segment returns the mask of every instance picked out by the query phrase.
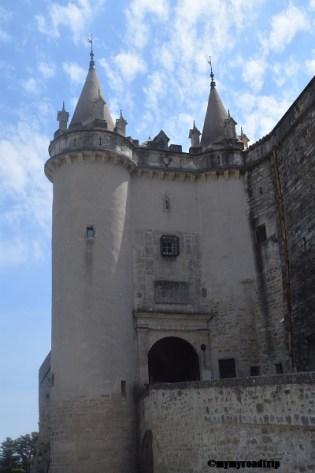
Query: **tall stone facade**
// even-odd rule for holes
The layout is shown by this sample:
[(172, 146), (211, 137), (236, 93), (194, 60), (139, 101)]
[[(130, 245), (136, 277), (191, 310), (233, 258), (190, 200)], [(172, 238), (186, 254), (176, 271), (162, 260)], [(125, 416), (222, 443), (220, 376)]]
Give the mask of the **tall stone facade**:
[[(122, 115), (114, 123), (100, 88), (92, 51), (88, 75), (70, 125), (65, 107), (58, 113), (59, 127), (49, 147), (50, 158), (45, 165), (45, 174), (53, 183), (53, 224), (52, 247), (53, 294), (52, 309), (52, 348), (40, 371), (40, 432), (44, 451), (37, 460), (35, 471), (55, 473), (180, 472), (184, 471), (181, 462), (167, 464), (169, 446), (156, 438), (170, 427), (157, 423), (163, 399), (172, 398), (170, 417), (181, 407), (181, 391), (175, 391), (176, 383), (188, 382), (189, 392), (183, 405), (188, 410), (191, 402), (204, 403), (202, 385), (209, 391), (209, 411), (215, 407), (218, 416), (225, 411), (230, 388), (224, 383), (216, 388), (219, 378), (242, 378), (241, 385), (260, 383), (268, 376), (269, 384), (277, 384), (275, 374), (315, 369), (314, 283), (315, 273), (314, 147), (315, 81), (311, 82), (269, 135), (248, 149), (246, 135), (237, 136), (234, 119), (227, 113), (218, 93), (212, 72), (209, 100), (202, 135), (195, 124), (189, 132), (191, 146), (187, 154), (179, 145), (171, 144), (163, 129), (153, 140), (143, 143), (126, 136), (126, 121)], [(199, 443), (181, 440), (174, 436), (173, 453), (180, 456), (184, 445), (188, 452)], [(203, 472), (207, 467), (197, 459), (186, 471)], [(160, 382), (172, 383), (170, 393), (153, 391)], [(238, 407), (231, 402), (228, 415), (236, 416)], [(262, 388), (257, 394), (257, 404), (264, 404)], [(312, 377), (297, 384), (313, 384)], [(245, 424), (244, 439), (251, 435)], [(187, 423), (193, 428), (194, 420)]]

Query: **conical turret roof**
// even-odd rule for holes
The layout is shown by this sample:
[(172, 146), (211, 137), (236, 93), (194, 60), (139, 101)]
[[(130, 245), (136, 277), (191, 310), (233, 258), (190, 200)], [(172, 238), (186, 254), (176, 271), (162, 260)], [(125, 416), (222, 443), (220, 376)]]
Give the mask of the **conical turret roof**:
[(107, 123), (107, 128), (112, 131), (114, 130), (114, 124), (110, 112), (102, 95), (100, 84), (95, 67), (93, 50), (91, 50), (91, 57), (89, 69), (83, 88), (74, 112), (70, 125), (70, 127), (79, 125), (83, 126), (90, 123), (95, 119), (105, 120)]
[(208, 146), (211, 144), (224, 138), (225, 135), (224, 130), (225, 124), (225, 120), (228, 119), (228, 114), (223, 104), (216, 88), (216, 84), (213, 79), (213, 73), (211, 68), (211, 86), (208, 103), (202, 134), (201, 143), (202, 146)]

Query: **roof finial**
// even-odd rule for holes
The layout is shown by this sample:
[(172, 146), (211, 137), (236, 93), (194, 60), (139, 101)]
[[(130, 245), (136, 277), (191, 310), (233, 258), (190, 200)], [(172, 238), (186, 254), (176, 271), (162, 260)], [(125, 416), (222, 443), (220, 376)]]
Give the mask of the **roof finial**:
[(209, 56), (209, 58), (208, 62), (210, 66), (210, 70), (211, 84), (210, 82), (211, 88), (214, 88), (216, 84), (214, 80), (214, 75), (212, 67), (211, 56)]
[(90, 53), (90, 61), (89, 68), (90, 70), (95, 68), (94, 56), (93, 45), (93, 36), (94, 35), (90, 34), (90, 38), (88, 38), (88, 42), (89, 42), (91, 46)]

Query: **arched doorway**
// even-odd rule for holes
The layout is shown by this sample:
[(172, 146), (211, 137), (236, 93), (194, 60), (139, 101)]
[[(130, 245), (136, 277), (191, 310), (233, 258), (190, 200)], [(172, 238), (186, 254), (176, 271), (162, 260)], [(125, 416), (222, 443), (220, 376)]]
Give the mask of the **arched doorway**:
[(173, 382), (178, 382), (199, 380), (200, 378), (199, 361), (198, 356), (194, 348), (186, 341), (177, 337), (166, 337), (156, 342), (150, 350), (148, 356), (149, 378), (150, 383)]

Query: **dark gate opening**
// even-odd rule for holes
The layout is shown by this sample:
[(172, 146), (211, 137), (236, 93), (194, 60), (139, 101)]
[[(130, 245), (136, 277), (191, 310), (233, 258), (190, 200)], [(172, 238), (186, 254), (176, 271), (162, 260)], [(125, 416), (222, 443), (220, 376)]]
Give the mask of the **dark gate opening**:
[(148, 355), (149, 375), (150, 383), (173, 382), (193, 381), (200, 380), (199, 360), (196, 352), (192, 346), (185, 340), (175, 337), (167, 337), (156, 342), (150, 350)]

